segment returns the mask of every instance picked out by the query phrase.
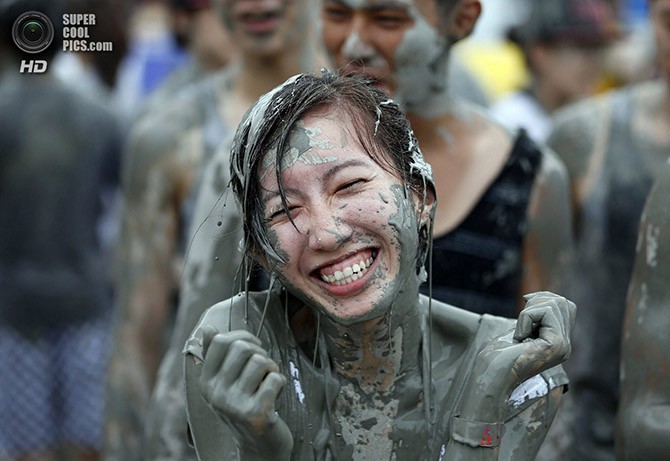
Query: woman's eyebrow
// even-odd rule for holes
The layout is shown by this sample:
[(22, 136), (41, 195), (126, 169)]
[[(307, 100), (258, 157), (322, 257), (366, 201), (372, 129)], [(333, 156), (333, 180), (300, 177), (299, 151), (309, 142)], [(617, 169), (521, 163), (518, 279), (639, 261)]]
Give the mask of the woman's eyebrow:
[(348, 168), (361, 166), (365, 167), (370, 165), (368, 163), (362, 160), (356, 159), (351, 159), (346, 161), (339, 164), (333, 166), (324, 173), (323, 178), (323, 182), (325, 183), (329, 181), (338, 173), (344, 169)]
[[(280, 190), (266, 190), (263, 194), (262, 201), (265, 202), (269, 201), (273, 199), (281, 196)], [(291, 195), (297, 195), (301, 192), (299, 189), (291, 188), (283, 188), (284, 195), (288, 196)]]

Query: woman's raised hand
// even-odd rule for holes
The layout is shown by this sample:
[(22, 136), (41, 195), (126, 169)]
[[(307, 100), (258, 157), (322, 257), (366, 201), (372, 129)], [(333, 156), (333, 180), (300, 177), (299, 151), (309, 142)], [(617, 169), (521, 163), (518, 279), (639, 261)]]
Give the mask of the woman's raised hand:
[(538, 292), (525, 296), (526, 306), (519, 316), (515, 329), (496, 338), (480, 351), (476, 358), (469, 389), (472, 398), (465, 400), (464, 411), (470, 418), (496, 418), (499, 422), (503, 415), (507, 400), (512, 392), (519, 384), (537, 374), (561, 363), (569, 357), (571, 350), (570, 336), (575, 319), (576, 309), (575, 304), (565, 298), (550, 292)]
[(293, 446), (293, 438), (286, 424), (275, 411), (275, 401), (279, 393), (286, 383), (286, 378), (280, 373), (277, 365), (262, 347), (259, 339), (246, 331), (234, 331), (222, 334), (209, 325), (203, 328), (203, 350), (204, 362), (199, 382), (200, 391), (204, 399), (231, 429), (239, 451), (241, 459), (288, 459)]

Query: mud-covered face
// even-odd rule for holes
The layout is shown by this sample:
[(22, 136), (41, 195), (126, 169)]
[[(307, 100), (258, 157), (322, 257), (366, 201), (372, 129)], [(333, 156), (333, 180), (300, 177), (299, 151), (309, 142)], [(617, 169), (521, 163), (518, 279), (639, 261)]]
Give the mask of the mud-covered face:
[(434, 89), (445, 85), (445, 53), (448, 48), (448, 39), (437, 30), (439, 14), (435, 0), (321, 0), (321, 24), (324, 43), (328, 54), (339, 69), (369, 76), (378, 80), (379, 86), (398, 102), (410, 110), (428, 99)]
[(658, 60), (661, 71), (666, 79), (670, 79), (670, 0), (656, 0), (650, 3), (651, 11), (651, 19), (658, 55)]
[(419, 208), (417, 194), (405, 194), (405, 188), (400, 179), (383, 168), (371, 158), (359, 142), (351, 119), (340, 112), (317, 109), (308, 113), (294, 128), (282, 166), (282, 181), (292, 223), (282, 205), (275, 172), (276, 154), (266, 154), (261, 170), (262, 202), (271, 243), (285, 263), (270, 263), (284, 285), (302, 300), (339, 323), (349, 325), (388, 314), (394, 302), (411, 305), (417, 296), (419, 281), (416, 271), (418, 244), (417, 215)]
[(282, 52), (288, 47), (296, 47), (303, 39), (309, 23), (312, 8), (310, 0), (216, 0), (220, 13), (223, 17), (224, 23), (230, 32), (232, 41), (240, 51), (260, 55), (272, 56)]

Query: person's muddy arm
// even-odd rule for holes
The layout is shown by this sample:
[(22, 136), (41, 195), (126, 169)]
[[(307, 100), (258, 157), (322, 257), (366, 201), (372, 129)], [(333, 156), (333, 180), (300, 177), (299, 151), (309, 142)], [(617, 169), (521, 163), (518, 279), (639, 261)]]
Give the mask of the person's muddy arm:
[(238, 273), (241, 262), (240, 242), (242, 238), (241, 219), (231, 193), (227, 191), (228, 177), (228, 155), (221, 149), (205, 168), (202, 181), (198, 187), (198, 193), (189, 235), (191, 239), (184, 260), (184, 274), (180, 286), (179, 306), (169, 348), (161, 364), (149, 407), (145, 430), (147, 441), (147, 455), (153, 459), (168, 453), (176, 458), (184, 459), (184, 453), (192, 453), (186, 439), (186, 405), (183, 387), (184, 383), (182, 349), (206, 308), (237, 293), (241, 284)]
[(137, 459), (142, 456), (141, 439), (144, 415), (158, 365), (162, 355), (166, 321), (174, 286), (173, 259), (175, 250), (178, 215), (173, 199), (173, 191), (169, 175), (171, 158), (166, 134), (150, 123), (140, 126), (134, 131), (125, 154), (122, 189), (122, 205), (121, 226), (116, 267), (116, 277), (118, 281), (117, 314), (108, 374), (106, 394), (106, 453), (125, 452), (118, 459)]
[(580, 210), (585, 199), (589, 194), (600, 172), (603, 163), (610, 130), (612, 105), (610, 97), (603, 96), (598, 98), (591, 98), (565, 107), (554, 114), (552, 131), (546, 143), (549, 148), (554, 151), (566, 167), (569, 182), (571, 205), (573, 212), (573, 227), (576, 236), (580, 230)]
[(637, 258), (630, 286), (622, 341), (621, 396), (618, 419), (617, 450), (619, 460), (657, 460), (666, 459), (670, 450), (670, 211), (668, 204), (670, 193), (670, 165), (668, 165), (650, 195), (640, 224)]
[[(569, 300), (547, 292), (542, 292), (527, 296), (528, 305), (521, 313), (515, 329), (490, 341), (477, 355), (473, 369), (467, 384), (459, 414), (452, 418), (450, 442), (447, 447), (445, 459), (454, 460), (497, 460), (500, 453), (500, 446), (505, 436), (505, 421), (508, 410), (508, 402), (513, 391), (524, 381), (563, 362), (570, 355), (570, 337), (575, 315), (575, 306)], [(533, 460), (542, 440), (537, 440), (537, 447), (523, 447), (518, 459)]]
[(520, 295), (544, 290), (559, 291), (561, 286), (561, 280), (568, 264), (573, 247), (572, 234), (572, 216), (570, 205), (569, 184), (564, 166), (554, 153), (545, 148), (542, 157), (542, 164), (535, 180), (528, 211), (528, 227), (523, 246), (523, 274)]

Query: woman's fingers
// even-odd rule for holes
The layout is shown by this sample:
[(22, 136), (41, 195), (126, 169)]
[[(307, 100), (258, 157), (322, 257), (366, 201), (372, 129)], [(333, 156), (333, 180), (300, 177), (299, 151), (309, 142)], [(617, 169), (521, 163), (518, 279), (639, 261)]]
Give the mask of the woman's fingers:
[(514, 337), (515, 340), (521, 342), (531, 339), (542, 339), (552, 344), (561, 339), (565, 334), (565, 326), (562, 318), (562, 314), (549, 304), (532, 308), (522, 312), (519, 317)]
[(548, 292), (539, 292), (525, 297), (528, 301), (527, 307), (520, 314), (514, 333), (514, 339), (521, 348), (522, 352), (515, 361), (514, 367), (520, 378), (524, 379), (561, 363), (567, 359), (571, 352), (571, 346), (570, 337), (576, 309), (574, 304), (566, 299)]
[[(260, 340), (249, 333), (245, 331), (234, 331), (223, 334), (216, 334), (209, 341), (204, 359), (204, 363), (201, 375), (201, 380), (210, 380), (218, 374), (222, 373), (225, 380), (230, 381), (236, 379), (248, 359), (254, 352), (263, 355), (268, 355), (260, 345)], [(205, 350), (205, 338), (203, 334), (203, 350)]]
[(205, 357), (207, 353), (210, 344), (215, 335), (218, 334), (218, 330), (214, 327), (210, 325), (205, 325), (202, 330), (203, 342), (203, 349), (202, 356)]
[[(526, 295), (525, 298), (528, 302), (526, 307), (521, 313), (517, 322), (514, 335), (515, 340), (521, 342), (528, 339), (533, 339), (541, 336), (541, 330), (545, 327), (545, 332), (550, 333), (554, 332), (565, 336), (569, 339), (574, 321), (576, 308), (573, 302), (549, 292), (538, 292), (530, 295)], [(553, 314), (545, 319), (544, 316), (547, 311), (551, 311)]]
[(265, 401), (275, 402), (282, 388), (286, 385), (287, 381), (286, 377), (277, 371), (272, 371), (265, 376), (257, 390), (257, 397)]
[(264, 379), (268, 374), (273, 372), (278, 373), (279, 369), (276, 363), (271, 359), (269, 357), (258, 354), (253, 354), (247, 361), (237, 380), (237, 385), (251, 393), (256, 393)]
[(250, 420), (261, 427), (272, 422), (275, 417), (274, 411), (275, 399), (286, 382), (286, 378), (279, 373), (279, 368), (262, 347), (259, 339), (245, 331), (235, 331), (219, 334), (209, 329), (203, 329), (204, 364), (201, 372), (200, 383), (201, 392), (206, 401), (227, 420), (242, 425), (237, 428), (244, 433), (244, 427), (249, 428)]

